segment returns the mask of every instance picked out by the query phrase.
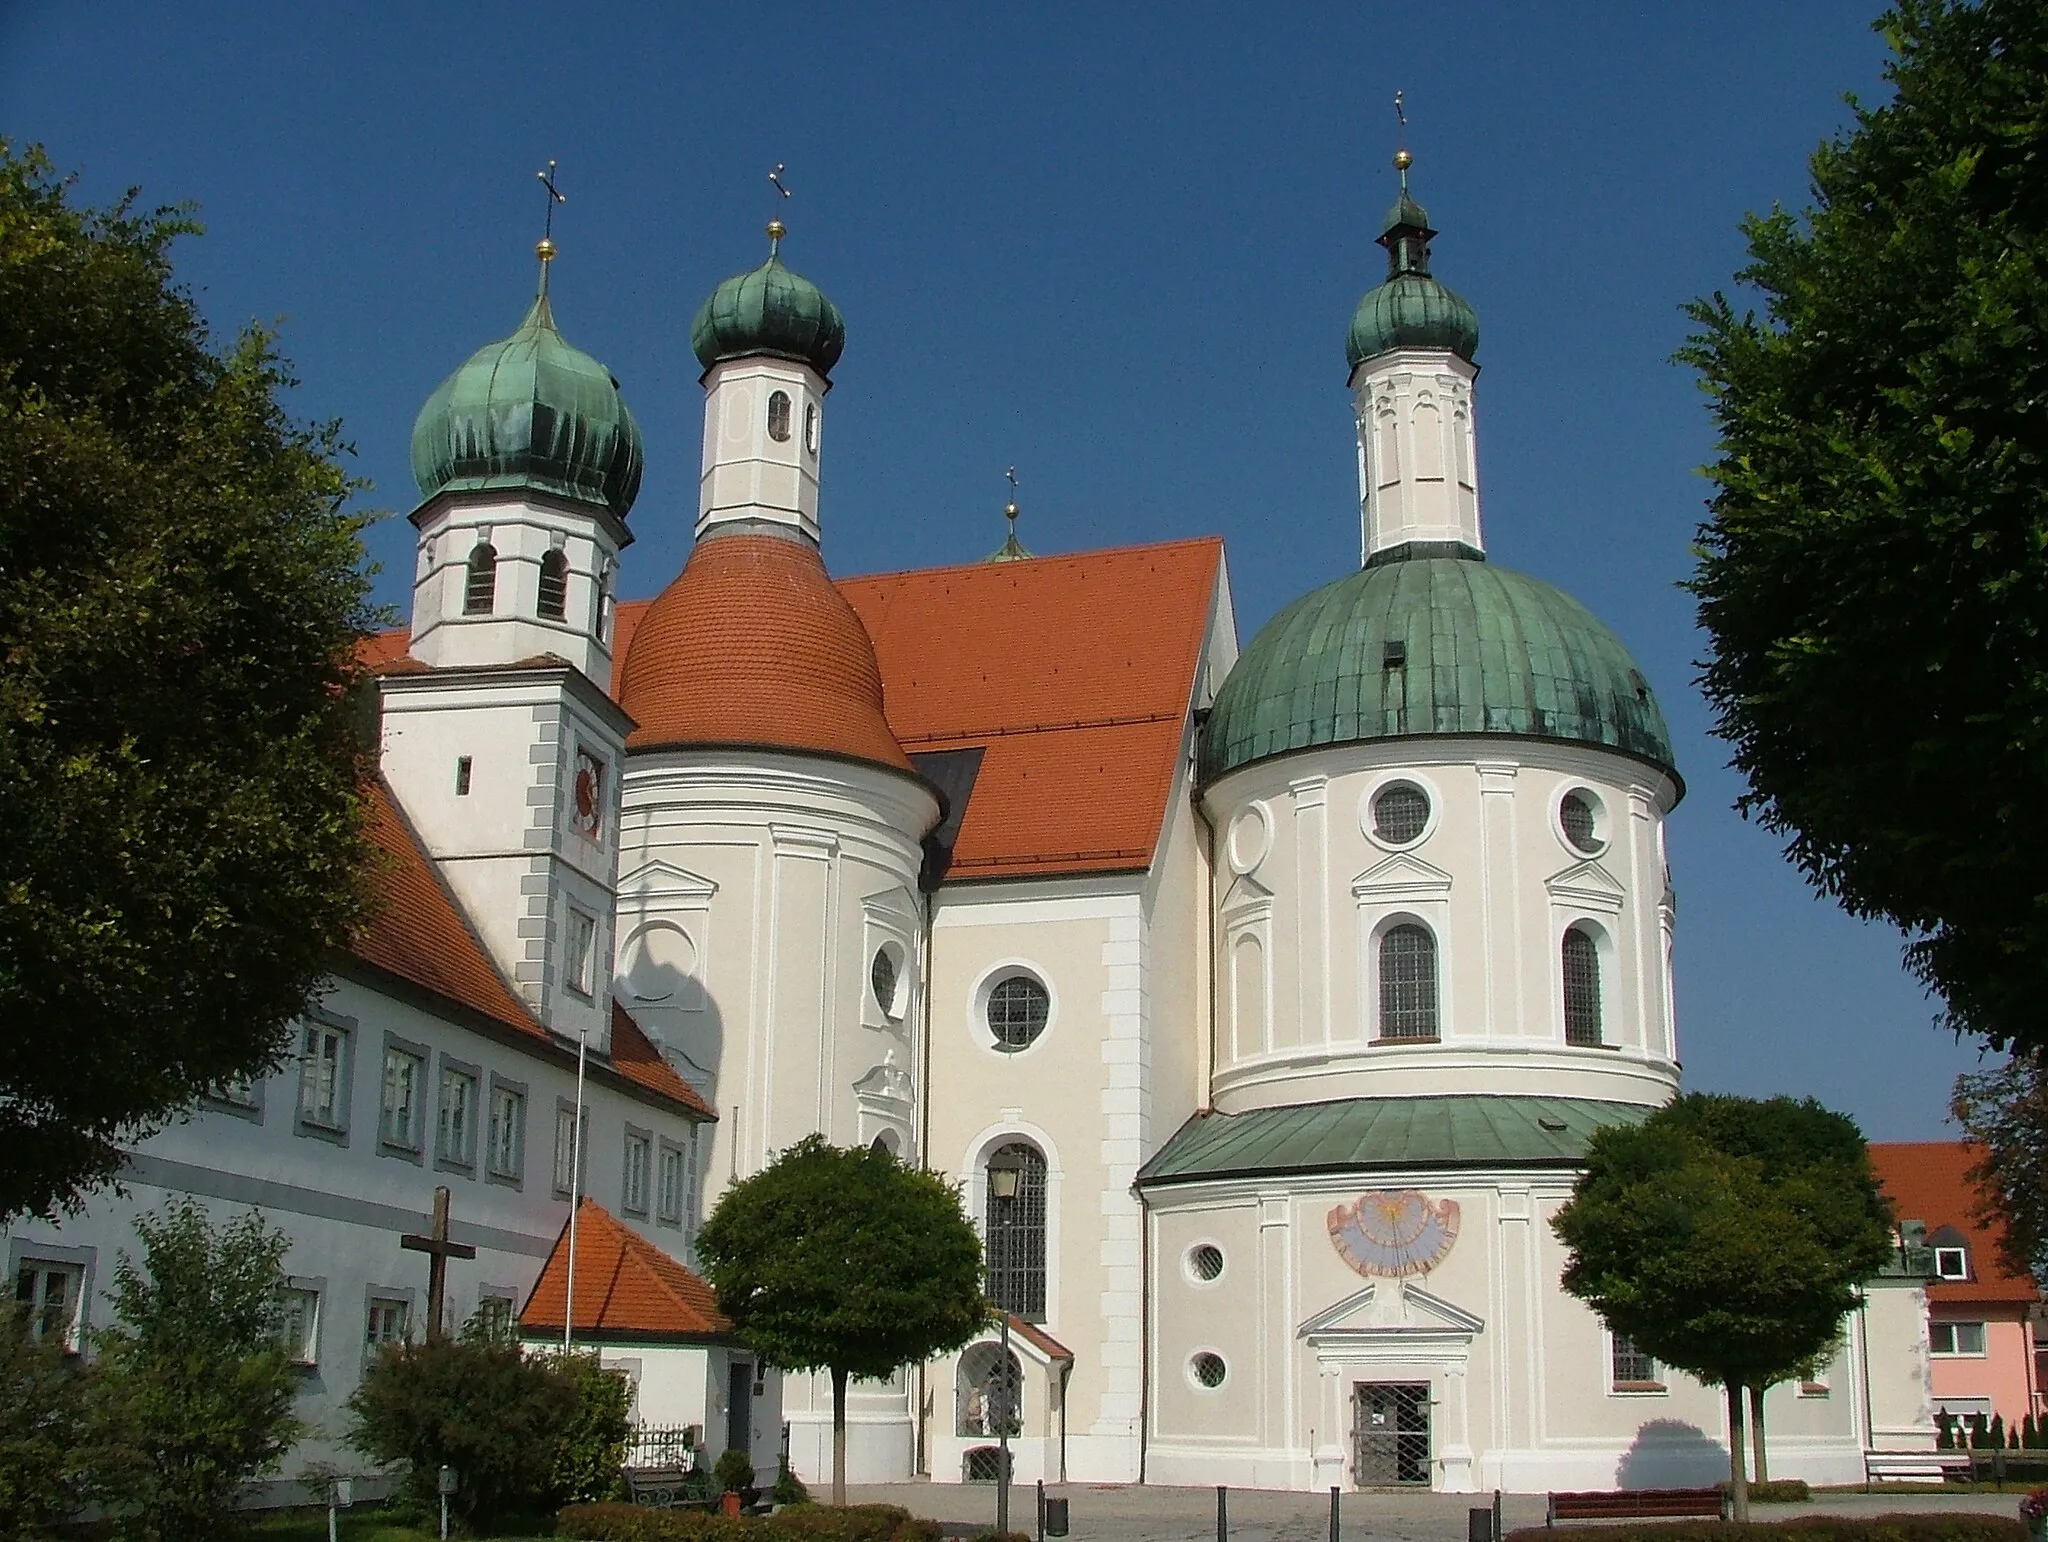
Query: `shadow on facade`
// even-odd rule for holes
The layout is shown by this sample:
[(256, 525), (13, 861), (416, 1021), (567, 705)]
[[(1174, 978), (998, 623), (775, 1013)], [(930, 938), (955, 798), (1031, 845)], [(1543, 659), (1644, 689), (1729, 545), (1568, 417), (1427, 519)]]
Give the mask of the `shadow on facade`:
[(643, 956), (622, 981), (624, 1000), (635, 1019), (654, 1040), (668, 1062), (715, 1109), (719, 1107), (718, 1092), (725, 1036), (722, 1015), (714, 998), (697, 978), (668, 963), (655, 963)]
[(1729, 1453), (1726, 1447), (1697, 1427), (1681, 1420), (1661, 1419), (1645, 1422), (1617, 1465), (1616, 1486), (1625, 1490), (1712, 1485), (1728, 1475)]

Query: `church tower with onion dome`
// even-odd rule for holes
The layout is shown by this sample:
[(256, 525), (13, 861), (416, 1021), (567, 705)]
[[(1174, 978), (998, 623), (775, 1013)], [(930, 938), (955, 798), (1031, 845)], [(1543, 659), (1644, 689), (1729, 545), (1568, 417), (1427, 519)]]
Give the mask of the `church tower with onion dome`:
[(608, 695), (618, 554), (633, 539), (625, 521), (641, 486), (641, 433), (607, 367), (563, 339), (548, 294), (555, 244), (541, 240), (538, 294), (515, 332), (477, 351), (438, 386), (416, 416), (411, 457), (422, 500), (410, 517), (418, 533), (410, 652), (381, 671), (383, 771), (501, 969), (549, 1029), (603, 1051), (609, 1046), (619, 792), (628, 720)]

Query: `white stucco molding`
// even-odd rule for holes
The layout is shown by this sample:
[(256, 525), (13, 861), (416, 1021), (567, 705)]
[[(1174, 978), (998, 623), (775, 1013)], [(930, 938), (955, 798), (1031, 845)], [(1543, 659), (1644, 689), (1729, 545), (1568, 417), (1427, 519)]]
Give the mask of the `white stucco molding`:
[(1603, 867), (1598, 860), (1589, 858), (1571, 865), (1548, 878), (1545, 885), (1553, 906), (1564, 909), (1577, 909), (1618, 917), (1622, 910), (1627, 896), (1626, 887)]
[(1464, 1347), (1485, 1328), (1485, 1320), (1407, 1281), (1375, 1282), (1306, 1319), (1295, 1334), (1318, 1351), (1319, 1359), (1340, 1360), (1356, 1358), (1356, 1351), (1374, 1345), (1397, 1347), (1402, 1354), (1424, 1347)]
[(1451, 874), (1405, 851), (1390, 856), (1355, 877), (1351, 886), (1352, 896), (1361, 903), (1447, 899), (1453, 882)]

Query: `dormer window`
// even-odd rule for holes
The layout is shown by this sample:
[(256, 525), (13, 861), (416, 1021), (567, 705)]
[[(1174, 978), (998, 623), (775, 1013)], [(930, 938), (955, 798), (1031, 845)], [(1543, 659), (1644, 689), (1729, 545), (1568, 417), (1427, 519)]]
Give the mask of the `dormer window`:
[(1935, 1272), (1939, 1279), (1951, 1281), (1966, 1281), (1969, 1277), (1967, 1250), (1962, 1247), (1937, 1247), (1934, 1251)]
[(539, 572), (537, 611), (542, 619), (561, 621), (566, 613), (568, 566), (564, 552), (558, 548), (552, 548), (541, 557)]
[(769, 395), (767, 407), (767, 429), (770, 439), (778, 443), (787, 442), (791, 436), (792, 403), (788, 393), (778, 390)]
[(464, 615), (490, 615), (494, 612), (497, 554), (490, 542), (480, 542), (471, 552), (467, 565), (464, 604)]

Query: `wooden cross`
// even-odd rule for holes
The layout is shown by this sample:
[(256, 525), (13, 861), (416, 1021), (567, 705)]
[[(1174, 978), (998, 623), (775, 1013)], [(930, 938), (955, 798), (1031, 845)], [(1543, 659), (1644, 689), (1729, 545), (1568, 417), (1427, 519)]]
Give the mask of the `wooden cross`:
[(400, 1238), (402, 1249), (426, 1253), (430, 1256), (427, 1319), (427, 1338), (434, 1341), (444, 1336), (443, 1312), (446, 1280), (446, 1265), (449, 1258), (473, 1259), (477, 1253), (474, 1246), (450, 1241), (448, 1236), (450, 1191), (446, 1185), (435, 1188), (431, 1231), (428, 1235), (406, 1234)]

